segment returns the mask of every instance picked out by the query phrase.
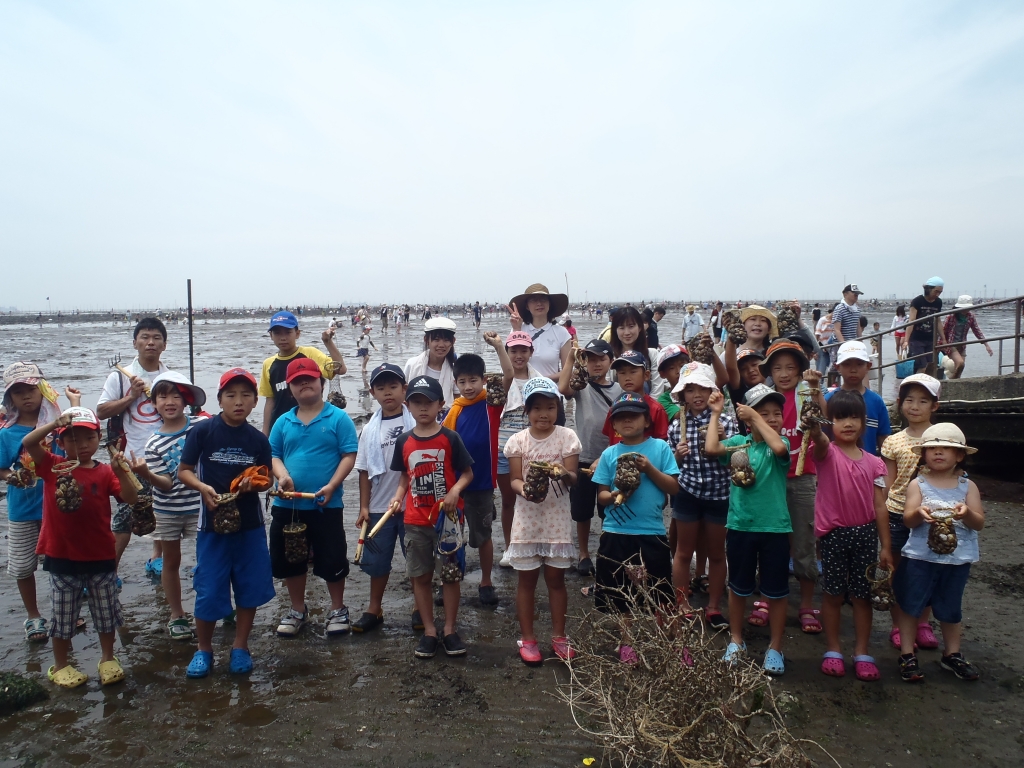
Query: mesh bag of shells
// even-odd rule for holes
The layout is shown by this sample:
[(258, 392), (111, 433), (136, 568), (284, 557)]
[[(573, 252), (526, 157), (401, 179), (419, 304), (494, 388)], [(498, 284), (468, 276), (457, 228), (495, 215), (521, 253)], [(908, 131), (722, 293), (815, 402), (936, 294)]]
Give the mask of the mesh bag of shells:
[(889, 569), (885, 569), (878, 563), (874, 563), (866, 569), (865, 575), (870, 587), (871, 603), (874, 610), (879, 611), (889, 611), (895, 604), (895, 598), (891, 583), (892, 573)]
[(33, 488), (39, 479), (32, 470), (26, 467), (21, 467), (10, 472), (6, 481), (10, 487), (19, 488)]
[[(329, 380), (327, 402), (343, 410), (347, 408), (347, 400), (341, 388), (341, 381), (339, 376), (336, 375)], [(335, 366), (334, 361), (331, 361), (332, 366), (335, 370), (340, 369), (340, 365)]]
[(549, 491), (551, 479), (546, 466), (543, 462), (530, 462), (524, 480), (524, 498), (533, 503), (539, 503), (545, 500)]
[(132, 505), (130, 515), (130, 525), (132, 534), (138, 536), (146, 535), (153, 532), (156, 527), (156, 520), (153, 505), (153, 497), (150, 495), (139, 495), (135, 503)]
[(738, 312), (730, 311), (725, 311), (722, 316), (722, 325), (726, 329), (728, 337), (732, 341), (734, 345), (741, 345), (747, 341), (747, 334)]
[(615, 505), (622, 505), (639, 486), (641, 479), (637, 461), (641, 454), (634, 452), (621, 454), (617, 461), (614, 482), (616, 490), (612, 497)]
[(69, 513), (76, 511), (80, 508), (82, 501), (81, 489), (71, 472), (78, 465), (78, 461), (69, 461), (54, 465), (53, 470), (57, 477), (55, 483), (56, 487), (55, 491), (56, 505), (60, 511)]
[(788, 337), (800, 331), (799, 319), (790, 302), (779, 301), (776, 306), (778, 307), (777, 318), (777, 325), (779, 336)]
[(693, 361), (709, 365), (712, 365), (715, 357), (714, 342), (709, 333), (703, 330), (688, 341), (686, 345), (690, 357)]
[(284, 552), (287, 562), (295, 564), (307, 562), (309, 555), (309, 550), (306, 532), (307, 524), (293, 520), (282, 528), (284, 543)]
[(589, 380), (589, 376), (586, 365), (584, 350), (576, 349), (574, 352), (574, 358), (573, 371), (569, 381), (569, 386), (575, 391), (581, 391), (587, 387)]
[(748, 488), (754, 484), (756, 480), (755, 474), (750, 464), (749, 457), (746, 450), (738, 450), (733, 452), (730, 458), (731, 481), (740, 488)]
[(212, 515), (212, 526), (215, 533), (222, 534), (236, 533), (240, 528), (240, 512), (237, 505), (238, 493), (227, 493), (217, 496), (218, 504)]
[(725, 768), (810, 768), (813, 764), (804, 748), (821, 748), (813, 741), (797, 739), (786, 727), (772, 680), (760, 668), (759, 660), (742, 656), (734, 665), (722, 661), (722, 643), (709, 633), (699, 617), (689, 620), (679, 614), (667, 614), (648, 607), (664, 603), (657, 584), (641, 580), (622, 593), (630, 617), (629, 642), (639, 660), (631, 665), (620, 663), (615, 649), (622, 640), (623, 625), (620, 617), (591, 611), (581, 617), (571, 636), (577, 656), (568, 667), (568, 681), (559, 685), (559, 695), (568, 705), (578, 730), (605, 749), (603, 764), (631, 768), (650, 767)]
[(488, 405), (497, 406), (504, 406), (507, 401), (507, 394), (503, 385), (503, 374), (490, 373), (485, 375), (486, 387), (486, 401)]
[(934, 520), (930, 527), (927, 542), (930, 549), (938, 555), (953, 554), (959, 544), (954, 524), (953, 513), (952, 509), (936, 509), (930, 514)]

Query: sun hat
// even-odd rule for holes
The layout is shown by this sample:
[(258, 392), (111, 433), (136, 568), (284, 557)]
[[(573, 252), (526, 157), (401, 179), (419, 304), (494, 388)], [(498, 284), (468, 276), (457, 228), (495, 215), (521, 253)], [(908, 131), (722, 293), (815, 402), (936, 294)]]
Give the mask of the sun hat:
[(151, 387), (151, 391), (159, 384), (163, 382), (167, 382), (176, 386), (187, 404), (202, 407), (206, 401), (206, 394), (203, 389), (195, 385), (179, 372), (169, 370), (159, 374), (152, 382)]
[(950, 447), (963, 450), (970, 455), (977, 452), (976, 448), (968, 446), (964, 434), (960, 428), (954, 424), (946, 422), (933, 425), (926, 429), (922, 435), (920, 444), (911, 446), (911, 450), (917, 455), (921, 455), (922, 449), (930, 447)]
[(515, 305), (523, 319), (528, 322), (531, 316), (528, 307), (528, 300), (531, 296), (548, 298), (550, 303), (549, 310), (549, 317), (556, 317), (565, 313), (568, 308), (569, 300), (567, 294), (551, 294), (546, 286), (538, 282), (527, 287), (523, 293), (512, 298), (509, 303)]
[(532, 339), (530, 335), (522, 331), (513, 331), (506, 337), (505, 344), (506, 349), (515, 346), (521, 346), (533, 348)]
[(852, 283), (847, 285), (843, 289), (842, 293), (852, 292), (858, 295), (863, 295), (863, 291), (860, 290), (857, 284)]
[(915, 373), (903, 379), (899, 387), (899, 396), (903, 397), (904, 388), (911, 385), (917, 385), (924, 388), (937, 399), (940, 399), (941, 389), (941, 382), (937, 379), (927, 374), (921, 373)]
[(933, 276), (927, 280), (924, 284), (925, 287), (944, 287), (944, 281), (941, 277), (937, 276)]
[(763, 306), (752, 304), (740, 310), (740, 320), (742, 324), (751, 317), (758, 316), (764, 317), (770, 321), (770, 328), (769, 337), (773, 338), (778, 336), (778, 331), (777, 320), (775, 314)]
[(386, 363), (382, 363), (372, 370), (369, 377), (369, 385), (372, 387), (375, 381), (381, 376), (387, 374), (395, 376), (404, 384), (406, 383), (406, 378), (402, 368), (394, 364)]
[(291, 360), (287, 366), (285, 382), (290, 384), (294, 379), (305, 376), (315, 378), (319, 378), (323, 375), (318, 365), (314, 360), (305, 357), (302, 357)]
[(757, 384), (750, 388), (747, 392), (744, 399), (747, 406), (753, 408), (765, 400), (770, 400), (774, 401), (781, 407), (785, 407), (785, 396), (764, 384)]
[(795, 355), (799, 363), (801, 373), (809, 368), (809, 360), (802, 346), (796, 342), (788, 339), (777, 339), (768, 348), (765, 355), (765, 360), (759, 366), (762, 374), (766, 377), (770, 376), (770, 369), (773, 356), (782, 353), (789, 353)]
[(642, 395), (635, 393), (622, 393), (613, 404), (610, 411), (611, 415), (614, 416), (620, 413), (642, 413), (649, 414), (650, 409), (648, 404)]
[(557, 387), (552, 380), (545, 377), (534, 377), (526, 382), (523, 387), (523, 399), (524, 403), (530, 399), (533, 395), (539, 395), (558, 399), (560, 395)]
[(856, 340), (845, 341), (838, 349), (836, 361), (837, 365), (849, 360), (860, 360), (865, 362), (872, 363), (872, 357), (867, 347), (863, 342)]
[(446, 331), (455, 334), (457, 327), (456, 323), (448, 318), (442, 317), (434, 317), (424, 322), (424, 332), (429, 333), (433, 331)]
[(75, 406), (63, 411), (61, 416), (71, 416), (71, 423), (65, 427), (59, 428), (58, 433), (62, 433), (66, 429), (73, 427), (83, 427), (101, 431), (101, 422), (93, 411), (87, 408)]
[(974, 306), (972, 296), (964, 294), (958, 297), (957, 301), (954, 305), (955, 309), (969, 308)]
[(612, 362), (612, 368), (616, 369), (620, 363), (627, 364), (636, 367), (641, 367), (646, 370), (649, 369), (649, 361), (643, 354), (635, 350), (625, 350)]
[(15, 362), (7, 366), (4, 370), (3, 377), (5, 395), (10, 388), (18, 384), (25, 384), (33, 386), (38, 385), (40, 381), (45, 378), (39, 366), (33, 363), (27, 362)]
[(657, 362), (657, 370), (661, 370), (662, 366), (669, 361), (681, 356), (686, 358), (686, 361), (689, 362), (690, 358), (688, 351), (680, 345), (674, 344), (670, 344), (661, 349), (658, 355)]
[(254, 390), (258, 390), (258, 384), (256, 378), (247, 370), (241, 367), (237, 367), (228, 370), (221, 376), (218, 387), (218, 394), (222, 391), (233, 381), (238, 378), (244, 379), (251, 385)]
[(444, 392), (442, 386), (438, 380), (428, 376), (422, 375), (413, 380), (408, 387), (406, 394), (406, 401), (409, 401), (413, 395), (422, 395), (433, 401), (443, 401), (444, 397)]
[(686, 311), (689, 312), (694, 312), (696, 308), (695, 305), (686, 305)]
[(712, 367), (708, 365), (696, 362), (688, 362), (681, 370), (679, 379), (676, 385), (672, 390), (672, 394), (683, 392), (688, 385), (694, 385), (718, 391), (716, 376)]
[(295, 315), (288, 311), (282, 311), (274, 314), (270, 320), (269, 329), (271, 330), (276, 327), (289, 328), (298, 328), (299, 324)]

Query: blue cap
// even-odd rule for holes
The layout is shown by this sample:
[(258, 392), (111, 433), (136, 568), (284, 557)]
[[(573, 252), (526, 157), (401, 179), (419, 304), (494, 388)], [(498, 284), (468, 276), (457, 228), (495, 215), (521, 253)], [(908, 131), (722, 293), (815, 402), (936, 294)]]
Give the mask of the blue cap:
[(925, 284), (925, 286), (932, 287), (944, 287), (944, 281), (940, 276), (934, 276), (929, 278)]
[(559, 398), (560, 394), (557, 387), (552, 380), (545, 377), (536, 377), (527, 381), (523, 386), (523, 396), (524, 402), (534, 395), (541, 395), (554, 398)]
[(372, 387), (375, 381), (381, 376), (385, 374), (390, 374), (398, 378), (403, 384), (407, 381), (403, 369), (394, 364), (387, 363), (383, 363), (372, 370), (369, 377), (369, 385)]
[(291, 328), (298, 328), (299, 324), (297, 319), (293, 313), (286, 311), (282, 311), (273, 315), (270, 321), (270, 330), (276, 327)]
[(627, 364), (636, 367), (641, 367), (648, 371), (649, 367), (649, 361), (643, 354), (635, 350), (626, 350), (616, 358), (612, 365), (613, 370), (621, 364)]

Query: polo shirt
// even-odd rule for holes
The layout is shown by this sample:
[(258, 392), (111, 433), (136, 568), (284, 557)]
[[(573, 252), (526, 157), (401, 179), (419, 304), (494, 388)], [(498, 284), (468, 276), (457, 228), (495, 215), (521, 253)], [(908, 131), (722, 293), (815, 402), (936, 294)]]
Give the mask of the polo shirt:
[(274, 401), (271, 417), (271, 424), (275, 423), (281, 416), (297, 405), (285, 380), (288, 366), (293, 359), (300, 358), (309, 358), (315, 361), (326, 379), (334, 378), (334, 369), (328, 366), (330, 358), (315, 347), (297, 346), (295, 353), (286, 357), (279, 354), (268, 358), (264, 361), (258, 387), (258, 395), (265, 398), (272, 397)]
[[(324, 403), (321, 412), (306, 425), (299, 419), (297, 406), (284, 414), (275, 422), (269, 437), (272, 457), (282, 461), (293, 481), (295, 491), (314, 493), (330, 482), (342, 458), (347, 454), (355, 454), (358, 449), (358, 436), (352, 419), (342, 410), (329, 403)], [(297, 499), (285, 502), (289, 508), (307, 510), (318, 509), (315, 500)], [(330, 504), (331, 509), (343, 508), (343, 490), (339, 487), (333, 495)]]

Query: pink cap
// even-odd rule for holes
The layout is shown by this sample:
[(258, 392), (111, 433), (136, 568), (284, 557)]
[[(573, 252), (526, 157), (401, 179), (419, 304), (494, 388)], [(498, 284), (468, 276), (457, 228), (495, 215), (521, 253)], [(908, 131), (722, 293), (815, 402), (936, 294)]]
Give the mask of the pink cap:
[(524, 346), (533, 348), (532, 339), (530, 335), (522, 331), (512, 331), (507, 337), (505, 343), (506, 348), (514, 346)]

